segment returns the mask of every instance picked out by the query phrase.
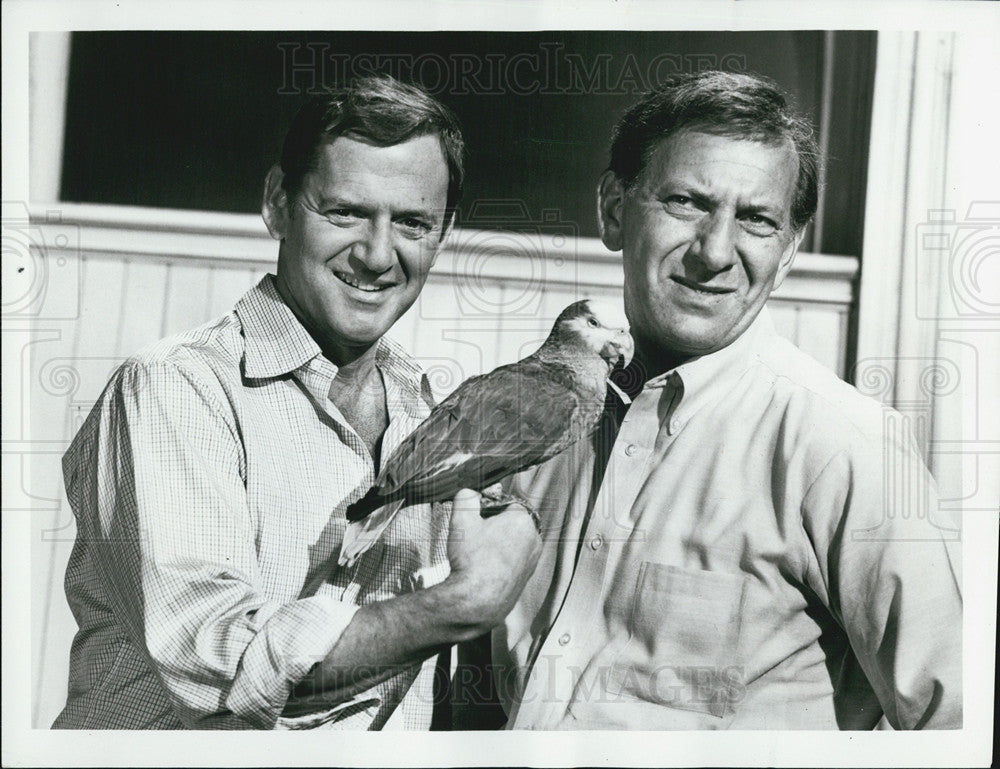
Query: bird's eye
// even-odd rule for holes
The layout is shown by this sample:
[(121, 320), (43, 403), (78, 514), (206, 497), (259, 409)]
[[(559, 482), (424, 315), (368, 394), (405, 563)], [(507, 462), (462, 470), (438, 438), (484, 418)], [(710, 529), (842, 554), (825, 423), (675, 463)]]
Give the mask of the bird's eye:
[(600, 324), (599, 323), (595, 318), (591, 317), (589, 317), (587, 322), (590, 327), (594, 328), (598, 328)]

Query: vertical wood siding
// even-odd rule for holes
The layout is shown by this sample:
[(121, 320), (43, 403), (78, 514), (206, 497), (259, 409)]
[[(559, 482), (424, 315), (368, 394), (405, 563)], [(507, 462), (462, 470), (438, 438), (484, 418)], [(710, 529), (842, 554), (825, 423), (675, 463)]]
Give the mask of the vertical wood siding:
[[(22, 381), (30, 402), (26, 414), (5, 414), (5, 419), (25, 418), (20, 444), (4, 456), (5, 481), (20, 478), (20, 495), (32, 515), (32, 626), (33, 726), (47, 729), (65, 701), (69, 651), (75, 627), (61, 584), (75, 529), (62, 484), (60, 458), (117, 364), (144, 345), (220, 316), (265, 273), (274, 269), (277, 247), (255, 217), (62, 204), (60, 228), (75, 228), (73, 247), (60, 252), (60, 272), (51, 271), (43, 310), (4, 339), (24, 346)], [(422, 361), (438, 394), (446, 394), (465, 378), (527, 354), (543, 339), (558, 311), (571, 301), (588, 296), (620, 297), (621, 273), (617, 255), (606, 253), (597, 241), (581, 241), (550, 250), (533, 240), (459, 231), (441, 255), (418, 301), (391, 332)], [(848, 258), (800, 255), (795, 271), (770, 303), (778, 331), (842, 376), (845, 369), (846, 334), (856, 262)], [(43, 246), (31, 252), (40, 265), (57, 257)], [(46, 224), (40, 222), (41, 243), (47, 244)]]

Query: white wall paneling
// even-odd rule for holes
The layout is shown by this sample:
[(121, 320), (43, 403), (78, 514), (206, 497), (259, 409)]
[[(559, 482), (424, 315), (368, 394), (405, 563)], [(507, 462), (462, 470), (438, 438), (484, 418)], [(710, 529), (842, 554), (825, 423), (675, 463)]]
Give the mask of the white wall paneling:
[(868, 180), (864, 261), (859, 299), (859, 325), (856, 381), (860, 389), (901, 411), (904, 427), (919, 444), (939, 485), (943, 506), (962, 511), (977, 510), (995, 518), (1000, 476), (1000, 443), (996, 429), (977, 411), (992, 402), (1000, 379), (1000, 280), (997, 240), (1000, 156), (994, 149), (1000, 118), (997, 100), (982, 97), (994, 91), (1000, 56), (994, 37), (984, 29), (981, 34), (932, 31), (879, 34)]
[[(50, 296), (38, 300), (65, 308), (35, 323), (36, 343), (29, 348), (22, 374), (30, 400), (31, 433), (35, 449), (24, 483), (34, 498), (37, 529), (33, 554), (33, 636), (34, 726), (47, 727), (64, 703), (69, 646), (76, 627), (63, 596), (62, 578), (73, 540), (73, 524), (62, 486), (59, 458), (116, 365), (140, 347), (170, 333), (190, 328), (224, 313), (263, 274), (274, 269), (278, 249), (257, 216), (58, 203), (32, 212), (37, 234), (36, 261), (51, 267)], [(392, 333), (422, 360), (438, 393), (446, 393), (467, 377), (527, 354), (543, 339), (559, 309), (575, 299), (592, 296), (619, 298), (622, 278), (620, 255), (607, 252), (597, 239), (572, 239), (544, 231), (517, 234), (466, 230), (453, 232), (420, 297)], [(770, 301), (779, 331), (838, 373), (844, 372), (847, 325), (857, 261), (847, 257), (800, 254), (793, 272)], [(56, 237), (69, 236), (63, 247), (54, 250)]]

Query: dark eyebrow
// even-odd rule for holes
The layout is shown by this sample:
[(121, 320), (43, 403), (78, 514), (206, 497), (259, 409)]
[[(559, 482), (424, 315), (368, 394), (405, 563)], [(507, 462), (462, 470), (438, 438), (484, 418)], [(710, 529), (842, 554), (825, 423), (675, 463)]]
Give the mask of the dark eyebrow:
[[(662, 200), (675, 195), (681, 195), (690, 199), (700, 207), (710, 207), (718, 203), (717, 199), (709, 192), (702, 191), (697, 188), (697, 182), (692, 181), (677, 183), (671, 183), (665, 182), (656, 193), (658, 198)], [(752, 215), (765, 215), (781, 223), (785, 222), (789, 217), (780, 206), (774, 206), (768, 203), (752, 204), (737, 207), (737, 214), (741, 216)]]
[(742, 206), (737, 209), (737, 214), (741, 216), (752, 215), (765, 215), (779, 222), (783, 222), (788, 218), (783, 211), (779, 208), (764, 204), (762, 205), (750, 205)]
[(695, 190), (690, 184), (665, 184), (657, 190), (656, 195), (657, 199), (665, 202), (667, 198), (678, 196), (689, 198), (702, 208), (715, 202), (712, 195)]
[(686, 173), (675, 175), (666, 175), (660, 178), (657, 184), (651, 187), (652, 194), (661, 199), (672, 195), (682, 195), (700, 202), (707, 202), (711, 200), (710, 193), (705, 191), (711, 185)]
[(410, 209), (393, 212), (393, 219), (416, 218), (427, 219), (434, 220), (436, 211), (433, 209)]
[(687, 186), (688, 191), (685, 195), (688, 197), (701, 207), (706, 207), (717, 202), (715, 198), (710, 194), (698, 191)]
[[(318, 200), (319, 211), (325, 211), (338, 208), (344, 208), (363, 213), (368, 215), (373, 211), (373, 207), (363, 201), (352, 200), (338, 196), (323, 196)], [(415, 208), (393, 211), (392, 215), (393, 219), (417, 218), (434, 220), (435, 209), (427, 208)]]
[(362, 202), (349, 200), (338, 196), (327, 197), (323, 195), (318, 201), (318, 207), (322, 210), (326, 210), (334, 208), (349, 208), (347, 209), (366, 211), (370, 208)]

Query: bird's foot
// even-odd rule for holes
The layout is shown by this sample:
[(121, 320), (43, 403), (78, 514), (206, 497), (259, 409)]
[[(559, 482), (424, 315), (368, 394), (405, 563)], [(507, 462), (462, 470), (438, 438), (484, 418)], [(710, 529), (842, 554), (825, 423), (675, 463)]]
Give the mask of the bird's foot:
[(499, 514), (510, 504), (517, 504), (525, 508), (531, 517), (537, 530), (541, 533), (541, 520), (533, 508), (522, 498), (518, 496), (504, 493), (500, 484), (495, 484), (483, 490), (481, 502), (481, 517), (486, 518)]

